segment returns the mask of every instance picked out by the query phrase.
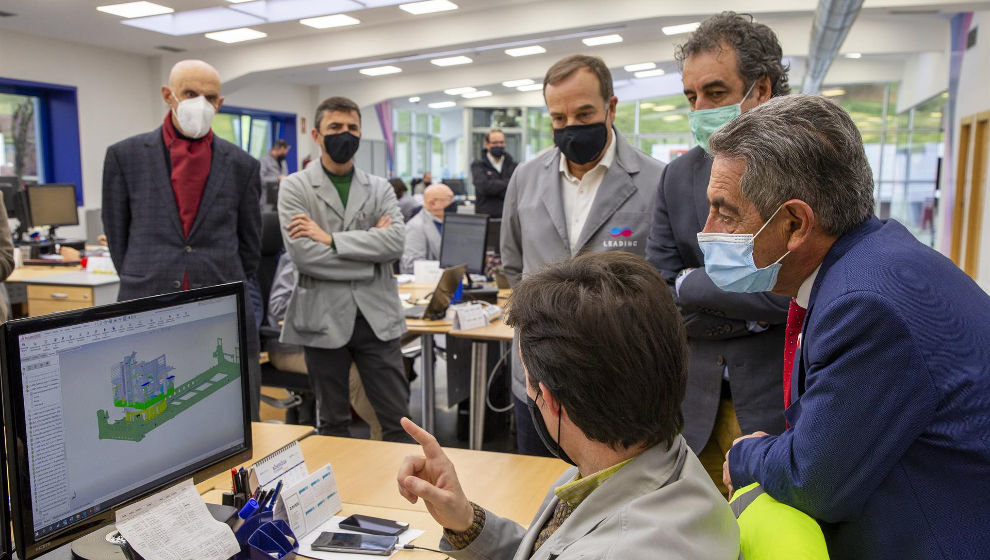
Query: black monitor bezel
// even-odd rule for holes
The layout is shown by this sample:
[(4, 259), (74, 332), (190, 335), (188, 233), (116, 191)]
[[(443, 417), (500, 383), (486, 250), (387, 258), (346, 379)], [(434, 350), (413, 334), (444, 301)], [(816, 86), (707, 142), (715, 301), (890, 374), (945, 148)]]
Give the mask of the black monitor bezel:
[[(20, 558), (27, 560), (41, 555), (113, 521), (116, 510), (134, 500), (191, 477), (199, 482), (251, 459), (252, 439), (250, 405), (249, 369), (247, 359), (247, 331), (243, 282), (234, 282), (220, 285), (154, 296), (123, 302), (9, 321), (0, 327), (0, 358), (2, 365), (2, 398), (7, 464), (10, 481), (10, 503), (15, 545)], [(21, 373), (17, 365), (20, 360), (18, 337), (25, 334), (68, 326), (76, 323), (93, 321), (231, 295), (237, 297), (238, 335), (242, 374), (244, 445), (225, 454), (208, 458), (152, 482), (129, 493), (116, 504), (81, 521), (35, 540), (33, 528), (33, 513), (28, 462)]]
[[(39, 226), (53, 228), (65, 226), (74, 226), (80, 224), (78, 208), (78, 192), (75, 185), (70, 183), (56, 183), (34, 184), (29, 183), (25, 185), (25, 203), (27, 207), (27, 219), (31, 227), (37, 227)], [(48, 223), (36, 223), (34, 212), (31, 202), (31, 191), (49, 190), (56, 188), (62, 189), (66, 187), (71, 187), (73, 194), (73, 202), (75, 209), (75, 222), (46, 224)]]
[[(488, 221), (490, 216), (486, 214), (468, 214), (453, 213), (444, 215), (444, 225), (443, 232), (441, 236), (441, 249), (438, 259), (440, 268), (448, 268), (461, 265), (466, 265), (467, 272), (471, 274), (484, 274), (488, 241)], [(444, 259), (444, 249), (448, 235), (448, 231), (447, 224), (448, 218), (452, 218), (456, 221), (461, 220), (469, 221), (473, 220), (478, 221), (484, 221), (485, 226), (484, 233), (484, 243), (480, 255), (480, 260), (476, 263), (454, 262), (446, 262)]]

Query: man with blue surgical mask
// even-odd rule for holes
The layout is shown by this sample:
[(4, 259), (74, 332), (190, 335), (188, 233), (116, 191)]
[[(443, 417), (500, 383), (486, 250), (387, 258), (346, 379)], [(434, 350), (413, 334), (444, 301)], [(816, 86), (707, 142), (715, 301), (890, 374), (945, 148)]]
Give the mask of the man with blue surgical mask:
[[(718, 289), (721, 284), (752, 285), (769, 281), (774, 269), (751, 274), (751, 269), (719, 265), (730, 254), (745, 254), (763, 241), (762, 235), (721, 239), (711, 253), (703, 254), (697, 238), (710, 212), (706, 192), (710, 181), (716, 181), (708, 153), (708, 138), (726, 123), (774, 97), (789, 93), (787, 69), (781, 62), (782, 50), (773, 30), (747, 16), (726, 12), (709, 18), (674, 52), (682, 70), (683, 91), (690, 105), (689, 122), (697, 146), (668, 165), (663, 174), (655, 202), (652, 222), (645, 255), (666, 279), (681, 310), (687, 329), (691, 360), (684, 406), (686, 440), (724, 494), (721, 471), (724, 454), (737, 436), (756, 431), (779, 433), (784, 429), (781, 373), (787, 300), (770, 294), (728, 293)], [(712, 260), (714, 274), (706, 273), (707, 260)]]

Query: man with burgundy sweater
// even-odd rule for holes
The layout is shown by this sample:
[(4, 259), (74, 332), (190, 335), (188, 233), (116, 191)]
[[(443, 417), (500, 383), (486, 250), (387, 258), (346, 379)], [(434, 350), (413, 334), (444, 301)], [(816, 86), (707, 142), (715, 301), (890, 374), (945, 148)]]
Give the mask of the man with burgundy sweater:
[[(172, 67), (168, 84), (161, 87), (162, 98), (170, 110), (160, 128), (124, 140), (108, 147), (104, 166), (102, 218), (112, 258), (120, 278), (119, 301), (235, 281), (252, 281), (260, 259), (261, 214), (257, 203), (260, 193), (259, 162), (240, 148), (216, 136), (210, 130), (213, 116), (223, 102), (218, 72), (204, 61), (184, 60)], [(248, 359), (253, 414), (256, 415), (261, 372), (256, 359)], [(252, 306), (247, 304), (249, 330), (247, 348), (249, 356), (257, 356), (258, 342)]]

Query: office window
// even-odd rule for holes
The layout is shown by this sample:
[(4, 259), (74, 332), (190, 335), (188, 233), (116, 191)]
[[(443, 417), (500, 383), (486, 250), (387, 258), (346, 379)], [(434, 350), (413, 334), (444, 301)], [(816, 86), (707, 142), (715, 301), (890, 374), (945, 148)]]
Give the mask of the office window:
[(543, 107), (538, 108), (527, 108), (526, 126), (527, 140), (524, 154), (519, 154), (524, 161), (530, 159), (542, 151), (554, 145), (552, 131), (552, 126), (548, 111)]
[(394, 166), (393, 173), (408, 183), (414, 178), (421, 178), (426, 171), (430, 171), (434, 176), (434, 180), (446, 177), (449, 171), (451, 155), (456, 156), (457, 150), (456, 141), (448, 149), (441, 138), (441, 115), (405, 110), (394, 110), (393, 117), (395, 137), (394, 146)]
[(0, 176), (9, 176), (20, 177), (26, 181), (45, 183), (42, 144), (40, 134), (40, 99), (36, 96), (0, 93)]
[(289, 173), (297, 171), (296, 123), (296, 114), (271, 112), (224, 105), (214, 117), (212, 128), (214, 134), (240, 147), (257, 160), (269, 152), (275, 140), (284, 139), (291, 147), (286, 159)]

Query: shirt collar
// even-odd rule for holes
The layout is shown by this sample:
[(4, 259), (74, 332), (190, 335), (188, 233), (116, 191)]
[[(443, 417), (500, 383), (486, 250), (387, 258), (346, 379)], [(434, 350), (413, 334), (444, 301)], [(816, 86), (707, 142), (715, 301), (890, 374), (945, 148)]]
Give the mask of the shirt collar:
[[(616, 153), (616, 136), (613, 130), (612, 137), (600, 161), (593, 170), (600, 168), (608, 169), (614, 161)], [(566, 157), (561, 153), (559, 165), (559, 171), (564, 174), (566, 179), (573, 182), (579, 182), (579, 180), (570, 173), (568, 169)]]
[(820, 270), (821, 266), (820, 264), (803, 282), (800, 286), (795, 300), (798, 305), (806, 310), (810, 302), (810, 298), (812, 289), (817, 276)]
[(486, 156), (488, 159), (492, 164), (492, 165), (497, 167), (501, 165), (505, 160), (504, 154), (501, 160), (496, 160), (491, 154), (491, 153), (486, 151)]
[(575, 479), (554, 489), (554, 494), (562, 501), (575, 508), (593, 491), (604, 483), (609, 478), (630, 462), (631, 458), (586, 477), (582, 477), (578, 473)]

